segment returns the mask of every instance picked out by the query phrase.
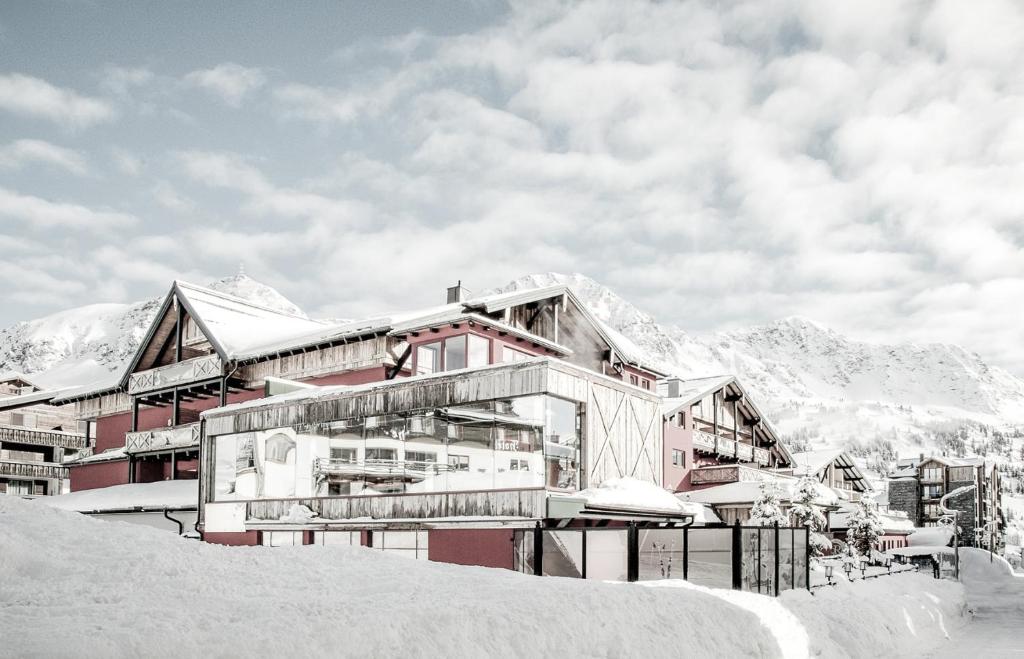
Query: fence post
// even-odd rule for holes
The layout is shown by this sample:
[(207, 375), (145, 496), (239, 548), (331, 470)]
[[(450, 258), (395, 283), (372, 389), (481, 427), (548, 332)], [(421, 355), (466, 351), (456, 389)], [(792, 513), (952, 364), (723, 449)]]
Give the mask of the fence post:
[(689, 526), (683, 528), (683, 579), (688, 581), (688, 565), (689, 561), (688, 550), (688, 534)]
[(779, 525), (777, 521), (773, 524), (774, 530), (774, 595), (777, 597), (779, 593), (780, 565), (779, 548)]
[(638, 581), (639, 575), (639, 563), (638, 530), (635, 522), (629, 522), (627, 528), (627, 581), (632, 582)]
[(741, 528), (739, 519), (737, 519), (732, 528), (732, 588), (735, 590), (741, 590), (742, 586), (742, 555)]
[(581, 578), (586, 580), (587, 576), (587, 530), (585, 527), (581, 532), (582, 537), (581, 540), (582, 565), (581, 570)]
[(809, 592), (811, 590), (810, 575), (811, 570), (810, 567), (811, 554), (810, 539), (811, 530), (809, 525), (806, 529), (805, 544), (805, 585)]
[(533, 541), (534, 567), (534, 576), (543, 576), (543, 537), (540, 522), (537, 522), (535, 527)]

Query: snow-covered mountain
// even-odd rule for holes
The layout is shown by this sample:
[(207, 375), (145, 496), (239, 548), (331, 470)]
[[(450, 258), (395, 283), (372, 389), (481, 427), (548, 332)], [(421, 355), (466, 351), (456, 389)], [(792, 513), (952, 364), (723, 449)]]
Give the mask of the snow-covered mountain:
[[(39, 319), (20, 323), (0, 331), (0, 373), (11, 371), (32, 375), (33, 380), (42, 386), (61, 387), (107, 380), (119, 374), (124, 363), (132, 357), (159, 308), (163, 297), (130, 304), (94, 304), (56, 313)], [(293, 314), (304, 315), (300, 309), (275, 290), (244, 275), (240, 274), (209, 283), (210, 288)]]
[(653, 316), (584, 275), (548, 273), (526, 276), (500, 288), (504, 291), (559, 284), (568, 284), (595, 315), (634, 341), (649, 359), (686, 378), (735, 372), (758, 399), (782, 433), (798, 448), (848, 447), (878, 467), (899, 455), (937, 452), (998, 454), (1018, 458), (1024, 438), (1024, 381), (1002, 369), (987, 365), (979, 356), (953, 344), (874, 344), (850, 339), (810, 319), (793, 317), (743, 330), (695, 336), (678, 327), (659, 324)]
[[(756, 397), (780, 431), (797, 449), (845, 445), (878, 467), (897, 456), (945, 450), (954, 453), (984, 452), (1019, 457), (1020, 444), (1024, 443), (1024, 381), (957, 346), (934, 344), (881, 345), (852, 340), (813, 321), (794, 317), (739, 331), (697, 336), (672, 325), (665, 325), (604, 286), (583, 275), (550, 273), (525, 276), (499, 289), (503, 291), (565, 283), (596, 315), (643, 349), (647, 362), (664, 364), (666, 369), (686, 378), (735, 372)], [(41, 384), (53, 386), (80, 384), (115, 377), (137, 347), (160, 304), (159, 298), (133, 304), (102, 304), (85, 306), (0, 330), (0, 372), (14, 370), (34, 375)], [(298, 315), (301, 310), (273, 289), (241, 274), (211, 283), (212, 288)]]

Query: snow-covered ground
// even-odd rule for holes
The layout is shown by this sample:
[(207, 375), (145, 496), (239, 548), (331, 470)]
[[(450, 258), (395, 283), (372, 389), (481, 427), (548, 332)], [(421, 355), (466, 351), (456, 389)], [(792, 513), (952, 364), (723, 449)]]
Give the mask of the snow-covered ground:
[(998, 556), (991, 557), (987, 551), (970, 548), (960, 548), (961, 574), (966, 590), (970, 621), (964, 632), (956, 637), (952, 643), (939, 649), (935, 657), (959, 658), (974, 656), (996, 659), (1024, 657), (1024, 576), (1014, 573), (1008, 563)]
[(396, 656), (695, 657), (908, 656), (943, 649), (963, 628), (963, 589), (959, 584), (908, 574), (805, 592), (788, 592), (778, 599), (699, 587), (681, 582), (636, 585), (535, 577), (505, 571), (414, 561), (369, 549), (342, 547), (234, 548), (209, 545), (145, 527), (99, 520), (16, 498), (0, 497), (0, 643), (5, 655), (22, 657), (227, 656), (258, 655), (335, 656)]

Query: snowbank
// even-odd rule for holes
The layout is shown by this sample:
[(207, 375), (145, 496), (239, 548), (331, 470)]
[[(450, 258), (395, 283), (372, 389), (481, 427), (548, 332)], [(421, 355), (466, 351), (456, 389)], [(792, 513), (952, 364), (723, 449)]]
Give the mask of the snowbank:
[(175, 480), (146, 483), (126, 484), (80, 491), (56, 496), (38, 498), (34, 501), (59, 509), (81, 512), (102, 512), (116, 510), (148, 509), (152, 510), (169, 509), (196, 508), (198, 504), (198, 480)]
[(4, 638), (4, 655), (49, 657), (332, 656), (616, 657), (629, 656), (772, 657), (780, 654), (776, 641), (755, 615), (707, 593), (555, 578), (538, 578), (506, 571), (416, 561), (368, 549), (333, 546), (283, 548), (225, 547), (192, 541), (146, 527), (103, 521), (14, 498), (0, 498), (0, 568), (5, 576), (0, 593), (0, 638)]
[(922, 656), (946, 646), (961, 633), (967, 623), (964, 590), (959, 583), (947, 580), (936, 580), (929, 575), (908, 573), (848, 583), (842, 577), (837, 586), (816, 589), (813, 595), (803, 590), (784, 591), (778, 600), (810, 631), (810, 652), (812, 656), (837, 657)]

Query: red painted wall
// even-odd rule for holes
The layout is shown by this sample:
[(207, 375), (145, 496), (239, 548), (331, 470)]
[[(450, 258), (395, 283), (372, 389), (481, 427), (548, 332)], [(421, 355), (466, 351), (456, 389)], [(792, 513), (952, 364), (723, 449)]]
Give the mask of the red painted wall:
[[(690, 472), (693, 466), (694, 457), (693, 453), (692, 432), (688, 427), (688, 418), (684, 423), (684, 427), (677, 426), (675, 420), (671, 419), (664, 422), (663, 470), (664, 474), (663, 486), (673, 491), (679, 492), (691, 489), (690, 480)], [(683, 450), (685, 458), (685, 467), (680, 467), (672, 464), (672, 449)]]
[(69, 470), (71, 488), (72, 492), (128, 483), (128, 465), (127, 460), (113, 460), (115, 461), (100, 462), (75, 466), (71, 466)]
[(355, 385), (386, 380), (387, 368), (383, 366), (379, 366), (366, 369), (335, 374), (302, 380), (304, 382), (320, 386), (343, 385)]
[(205, 542), (230, 546), (256, 546), (260, 545), (259, 531), (247, 531), (245, 532), (217, 532), (203, 533), (202, 537)]
[(432, 561), (466, 565), (513, 569), (513, 531), (506, 529), (442, 529), (429, 531), (428, 548), (428, 558)]

